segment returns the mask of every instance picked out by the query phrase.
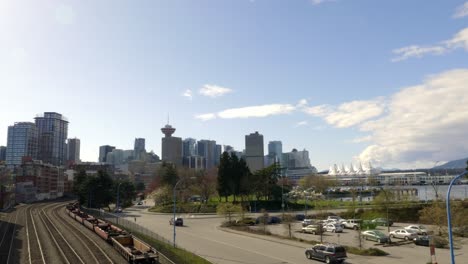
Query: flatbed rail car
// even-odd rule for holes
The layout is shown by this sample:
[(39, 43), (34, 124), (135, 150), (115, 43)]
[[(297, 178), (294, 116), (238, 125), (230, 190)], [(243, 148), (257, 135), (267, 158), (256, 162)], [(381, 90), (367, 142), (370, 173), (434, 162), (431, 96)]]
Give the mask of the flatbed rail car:
[(129, 263), (159, 263), (159, 252), (154, 248), (122, 229), (110, 223), (87, 214), (81, 211), (78, 204), (70, 204), (66, 206), (66, 211), (69, 216), (89, 229), (94, 232), (104, 240), (111, 244)]

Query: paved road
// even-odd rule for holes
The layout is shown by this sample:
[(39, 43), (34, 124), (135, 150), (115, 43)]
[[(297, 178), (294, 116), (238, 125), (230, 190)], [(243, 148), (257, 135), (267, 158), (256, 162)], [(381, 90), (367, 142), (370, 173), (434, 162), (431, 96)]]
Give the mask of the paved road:
[[(185, 227), (177, 227), (176, 243), (180, 246), (196, 253), (214, 263), (233, 264), (245, 264), (308, 263), (312, 263), (304, 257), (304, 249), (311, 245), (274, 238), (267, 238), (263, 236), (249, 235), (221, 230), (219, 226), (223, 219), (215, 216), (199, 216), (181, 215), (184, 219)], [(425, 247), (418, 247), (411, 245), (406, 245), (405, 247), (381, 248), (390, 253), (390, 256), (382, 257), (363, 257), (349, 254), (348, 263), (377, 264), (412, 263), (426, 263), (429, 259), (429, 249)], [(148, 228), (159, 234), (172, 242), (172, 228), (169, 224), (170, 215), (148, 213), (144, 206), (136, 206), (125, 211), (124, 215), (127, 220), (135, 221), (139, 224)], [(439, 264), (450, 263), (448, 249), (437, 249), (437, 259)], [(468, 254), (464, 248), (456, 251), (458, 260), (465, 259)], [(342, 234), (341, 242), (350, 239), (349, 243), (356, 246), (356, 242), (351, 238), (345, 238)], [(337, 242), (337, 235), (329, 236), (331, 242)], [(365, 246), (374, 246), (369, 242), (365, 242)], [(273, 228), (282, 229), (282, 225), (278, 225)], [(348, 231), (351, 237), (353, 231)]]

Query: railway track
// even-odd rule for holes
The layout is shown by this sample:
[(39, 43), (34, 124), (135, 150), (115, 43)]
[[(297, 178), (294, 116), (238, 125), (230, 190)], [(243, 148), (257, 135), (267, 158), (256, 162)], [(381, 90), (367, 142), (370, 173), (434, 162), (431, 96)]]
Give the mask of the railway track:
[(56, 263), (79, 264), (98, 263), (100, 264), (115, 263), (119, 264), (128, 263), (126, 258), (117, 251), (112, 244), (103, 239), (94, 232), (71, 217), (66, 211), (67, 202), (47, 202), (25, 205), (20, 205), (10, 212), (5, 214), (0, 224), (0, 264), (24, 263), (29, 264), (43, 264)]
[(26, 229), (25, 236), (26, 234), (27, 252), (26, 261), (23, 261), (30, 264), (34, 264), (38, 263), (47, 264), (44, 253), (43, 246), (39, 238), (37, 227), (35, 222), (33, 218), (32, 207), (34, 205), (28, 205), (24, 210), (25, 225)]
[(53, 218), (58, 220), (62, 222), (64, 227), (68, 230), (70, 234), (74, 234), (77, 239), (81, 241), (84, 245), (88, 245), (89, 252), (92, 256), (96, 263), (127, 263), (120, 255), (110, 254), (115, 252), (114, 248), (105, 242), (99, 237), (88, 229), (84, 227), (69, 217), (66, 213), (64, 208), (66, 203), (55, 206), (51, 211)]
[(0, 224), (0, 263), (5, 263), (7, 264), (16, 262), (15, 255), (14, 246), (14, 242), (16, 237), (17, 229), (18, 214), (17, 210), (16, 210), (9, 214), (7, 221), (2, 221)]
[(75, 249), (65, 237), (64, 235), (58, 228), (46, 213), (44, 209), (50, 208), (54, 204), (49, 204), (42, 208), (38, 209), (38, 216), (43, 225), (47, 231), (49, 236), (56, 248), (59, 252), (63, 263), (72, 264), (77, 264), (79, 263), (84, 264), (86, 263), (82, 257)]

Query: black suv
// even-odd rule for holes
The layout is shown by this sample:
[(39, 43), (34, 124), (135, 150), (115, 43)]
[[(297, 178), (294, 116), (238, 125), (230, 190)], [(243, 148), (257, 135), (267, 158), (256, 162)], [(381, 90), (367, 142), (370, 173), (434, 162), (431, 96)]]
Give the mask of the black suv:
[(306, 249), (305, 254), (308, 259), (315, 259), (324, 261), (326, 263), (342, 263), (347, 257), (346, 251), (344, 247), (340, 245), (331, 243), (329, 244), (318, 244), (311, 248)]
[(171, 224), (169, 225), (174, 225), (175, 223), (175, 226), (183, 226), (183, 219), (179, 217), (176, 217), (174, 222), (174, 218), (171, 218), (169, 222)]

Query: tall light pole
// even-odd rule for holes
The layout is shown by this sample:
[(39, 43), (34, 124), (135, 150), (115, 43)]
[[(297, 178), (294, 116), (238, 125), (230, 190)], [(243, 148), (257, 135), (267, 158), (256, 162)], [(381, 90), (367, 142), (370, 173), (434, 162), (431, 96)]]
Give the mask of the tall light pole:
[(455, 259), (453, 245), (452, 231), (451, 216), (450, 199), (450, 195), (452, 187), (453, 184), (460, 178), (466, 175), (467, 174), (466, 170), (465, 172), (459, 175), (452, 179), (449, 185), (446, 198), (446, 206), (447, 214), (448, 226), (449, 242), (450, 246), (451, 264), (455, 264)]
[(120, 185), (124, 182), (120, 182), (118, 185), (117, 192), (117, 205), (116, 209), (119, 210), (120, 206)]
[[(176, 215), (176, 189), (179, 183), (180, 184), (183, 180), (184, 182), (185, 178), (182, 178), (178, 181), (177, 181), (173, 189), (173, 247), (176, 247), (176, 225), (175, 221)], [(195, 179), (195, 177), (190, 177), (190, 179)]]

